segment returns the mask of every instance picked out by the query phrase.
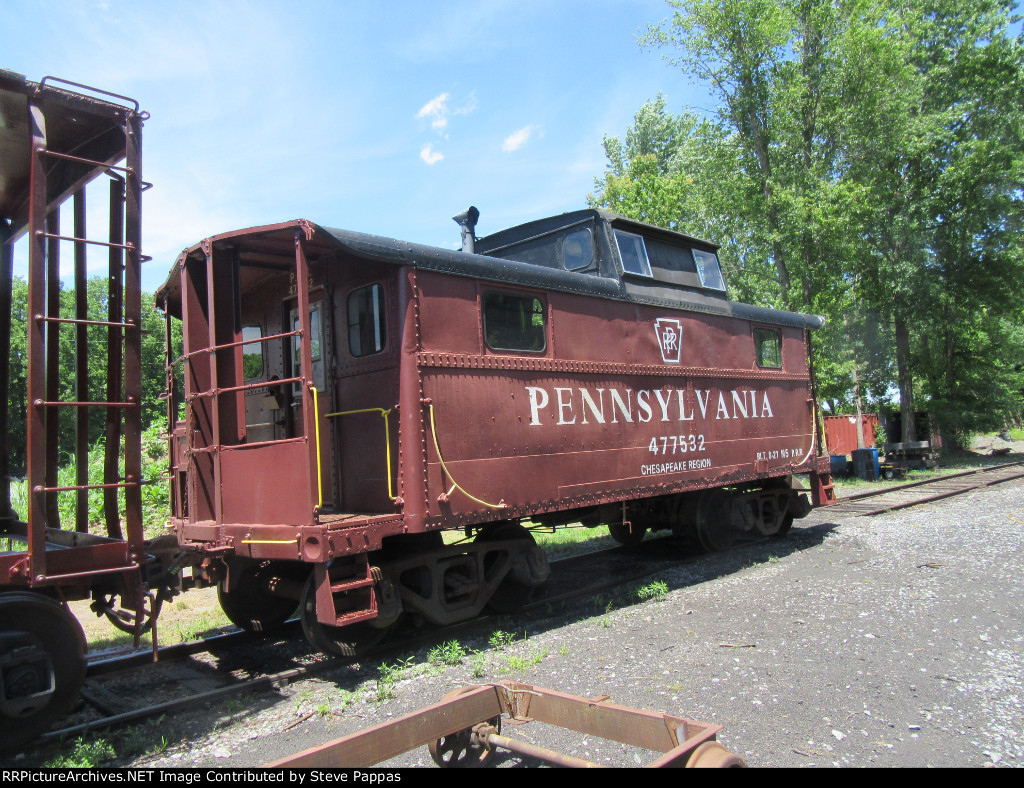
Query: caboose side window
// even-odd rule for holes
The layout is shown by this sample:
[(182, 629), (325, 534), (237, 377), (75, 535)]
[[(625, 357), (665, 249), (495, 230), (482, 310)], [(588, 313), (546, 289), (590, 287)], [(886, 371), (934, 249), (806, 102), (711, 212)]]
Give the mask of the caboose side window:
[(693, 254), (699, 276), (703, 287), (716, 290), (725, 291), (726, 287), (717, 255), (713, 252), (697, 249), (692, 249)]
[(643, 237), (638, 235), (615, 229), (615, 237), (624, 272), (652, 278), (652, 272)]
[(755, 328), (754, 333), (755, 354), (757, 366), (763, 368), (771, 368), (778, 369), (782, 367), (781, 350), (781, 340), (778, 332), (774, 330)]
[(546, 349), (546, 336), (544, 303), (537, 297), (506, 293), (489, 292), (484, 294), (483, 303), (483, 325), (485, 341), (491, 350), (542, 352)]
[(354, 290), (349, 294), (347, 302), (347, 313), (350, 353), (355, 357), (362, 357), (382, 352), (386, 343), (386, 314), (384, 292), (381, 285), (376, 283)]
[(243, 377), (246, 382), (261, 379), (264, 374), (264, 366), (263, 343), (258, 341), (248, 341), (261, 339), (262, 333), (260, 324), (243, 326), (242, 331), (242, 340), (247, 343), (242, 345), (243, 363)]

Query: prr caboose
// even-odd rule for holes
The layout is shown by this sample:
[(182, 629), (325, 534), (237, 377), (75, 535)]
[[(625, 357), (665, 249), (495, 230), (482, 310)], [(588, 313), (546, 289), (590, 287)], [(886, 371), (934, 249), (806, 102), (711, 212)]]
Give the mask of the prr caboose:
[[(809, 356), (809, 334), (823, 318), (729, 302), (714, 244), (594, 210), (577, 211), (474, 239), (475, 208), (455, 218), (463, 225), (463, 251), (452, 251), (294, 221), (215, 235), (184, 251), (157, 297), (168, 317), (182, 320), (183, 352), (168, 368), (168, 413), (172, 436), (173, 528), (187, 559), (205, 580), (219, 582), (221, 604), (235, 624), (262, 631), (283, 622), (299, 603), (305, 633), (321, 649), (354, 656), (381, 638), (404, 612), (441, 625), (477, 615), (486, 605), (503, 611), (521, 604), (548, 575), (547, 561), (522, 523), (606, 525), (620, 542), (638, 541), (648, 529), (669, 529), (720, 550), (739, 538), (784, 533), (809, 506), (791, 482), (793, 474), (810, 473), (816, 500), (828, 493), (828, 458), (821, 453)], [(441, 533), (457, 528), (473, 541), (446, 546)]]

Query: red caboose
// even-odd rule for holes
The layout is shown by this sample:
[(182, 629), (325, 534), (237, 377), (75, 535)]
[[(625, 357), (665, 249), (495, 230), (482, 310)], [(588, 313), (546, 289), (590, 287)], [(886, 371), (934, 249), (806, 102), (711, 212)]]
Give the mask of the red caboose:
[[(267, 629), (286, 619), (299, 599), (306, 636), (325, 650), (351, 655), (379, 639), (404, 612), (440, 625), (520, 603), (547, 577), (547, 563), (523, 523), (607, 525), (620, 542), (638, 541), (649, 528), (693, 535), (709, 549), (724, 549), (736, 539), (783, 533), (809, 506), (790, 482), (793, 473), (814, 473), (815, 492), (827, 487), (828, 458), (821, 455), (808, 357), (808, 332), (823, 325), (822, 318), (729, 302), (714, 244), (593, 210), (578, 211), (475, 239), (473, 209), (462, 215), (464, 251), (450, 251), (296, 221), (217, 235), (185, 251), (158, 295), (168, 315), (182, 319), (184, 351), (169, 368), (169, 419), (172, 425), (173, 526), (185, 551), (207, 579), (220, 582), (221, 602), (234, 622), (251, 629)], [(441, 531), (463, 529), (474, 541), (446, 547)]]

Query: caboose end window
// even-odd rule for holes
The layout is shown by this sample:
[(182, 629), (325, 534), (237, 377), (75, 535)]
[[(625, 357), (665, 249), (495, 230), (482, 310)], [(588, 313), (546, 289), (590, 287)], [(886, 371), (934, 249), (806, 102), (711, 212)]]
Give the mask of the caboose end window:
[(562, 263), (565, 269), (576, 271), (584, 269), (590, 266), (594, 259), (594, 252), (593, 237), (589, 226), (567, 234), (561, 240)]
[(485, 340), (490, 350), (542, 352), (546, 349), (546, 335), (544, 305), (538, 297), (507, 293), (489, 292), (483, 296), (483, 328)]
[(257, 324), (242, 327), (242, 339), (246, 344), (242, 344), (243, 364), (243, 374), (245, 382), (261, 379), (264, 374), (264, 366), (263, 343), (259, 341), (248, 341), (252, 340), (260, 340), (262, 336), (261, 326)]
[(382, 352), (386, 343), (386, 316), (384, 291), (381, 285), (375, 283), (350, 292), (347, 303), (348, 315), (349, 348), (353, 357), (361, 357)]
[(755, 328), (754, 333), (755, 356), (758, 367), (780, 369), (782, 365), (781, 352), (781, 340), (778, 332), (774, 330)]

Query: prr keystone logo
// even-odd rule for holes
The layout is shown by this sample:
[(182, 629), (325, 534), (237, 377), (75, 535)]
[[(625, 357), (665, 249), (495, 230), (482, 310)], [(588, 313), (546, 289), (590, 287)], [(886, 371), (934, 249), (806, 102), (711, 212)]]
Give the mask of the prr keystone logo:
[(682, 329), (680, 319), (659, 318), (656, 322), (656, 333), (663, 361), (663, 362), (680, 364)]

